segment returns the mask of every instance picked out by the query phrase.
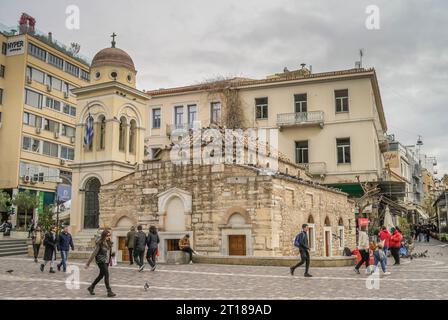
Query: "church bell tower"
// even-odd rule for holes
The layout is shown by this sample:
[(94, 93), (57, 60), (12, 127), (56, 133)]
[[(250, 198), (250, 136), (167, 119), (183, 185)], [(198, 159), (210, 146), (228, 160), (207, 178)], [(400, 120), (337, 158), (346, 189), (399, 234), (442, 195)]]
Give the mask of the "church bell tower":
[(130, 56), (124, 51), (116, 47), (115, 36), (114, 32), (111, 47), (101, 50), (94, 56), (90, 71), (90, 85), (72, 90), (77, 98), (78, 112), (76, 130), (75, 160), (72, 166), (73, 174), (71, 211), (70, 218), (72, 230), (75, 234), (83, 230), (103, 228), (99, 205), (99, 194), (101, 186), (133, 172), (138, 164), (143, 162), (144, 154), (144, 132), (146, 127), (145, 110), (149, 96), (136, 89), (136, 76), (137, 72)]

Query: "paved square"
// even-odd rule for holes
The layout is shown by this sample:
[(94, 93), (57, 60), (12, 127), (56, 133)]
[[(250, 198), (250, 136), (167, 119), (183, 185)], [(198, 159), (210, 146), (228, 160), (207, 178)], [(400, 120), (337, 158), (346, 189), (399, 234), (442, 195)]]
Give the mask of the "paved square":
[[(303, 278), (303, 269), (297, 269), (294, 278), (289, 273), (289, 269), (284, 267), (262, 267), (195, 264), (191, 265), (159, 265), (155, 273), (147, 270), (139, 274), (136, 267), (121, 264), (110, 269), (112, 290), (117, 294), (116, 299), (293, 299), (448, 299), (448, 245), (431, 239), (430, 244), (417, 242), (415, 252), (428, 250), (430, 257), (411, 260), (402, 258), (402, 265), (388, 267), (392, 274), (388, 276), (380, 276), (379, 289), (375, 289), (375, 285), (366, 274), (356, 275), (352, 267), (330, 268), (311, 268), (312, 278)], [(30, 258), (24, 256), (0, 257), (0, 299), (107, 299), (104, 285), (101, 281), (96, 290), (96, 296), (91, 297), (85, 289), (96, 276), (99, 270), (94, 263), (87, 271), (83, 267), (85, 260), (70, 260), (68, 264), (79, 268), (79, 289), (74, 288), (68, 289), (65, 281), (71, 275), (60, 272), (50, 275), (47, 269), (43, 274), (39, 269), (39, 264), (34, 263)], [(150, 285), (147, 291), (143, 288), (146, 282)], [(393, 259), (389, 257), (389, 265), (393, 263)], [(7, 270), (14, 270), (11, 274)]]

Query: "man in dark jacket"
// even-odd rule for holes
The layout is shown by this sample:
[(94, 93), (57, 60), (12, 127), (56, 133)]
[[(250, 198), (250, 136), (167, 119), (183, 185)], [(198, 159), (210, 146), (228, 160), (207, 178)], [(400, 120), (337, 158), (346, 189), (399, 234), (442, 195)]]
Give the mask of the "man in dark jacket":
[(144, 267), (144, 254), (146, 246), (146, 237), (145, 233), (142, 231), (142, 227), (140, 224), (137, 228), (137, 233), (135, 234), (134, 245), (134, 259), (137, 264), (139, 267), (139, 272), (143, 271)]
[(295, 266), (290, 267), (290, 271), (291, 275), (295, 275), (294, 274), (295, 269), (305, 263), (305, 272), (304, 276), (307, 277), (312, 277), (312, 276), (309, 272), (310, 259), (309, 250), (310, 250), (308, 242), (308, 238), (307, 233), (309, 229), (307, 224), (303, 224), (302, 227), (302, 231), (297, 235), (295, 240), (294, 245), (299, 248), (300, 255), (301, 259)]
[(130, 262), (130, 265), (133, 265), (133, 253), (135, 237), (136, 231), (135, 233), (135, 228), (133, 225), (130, 230), (127, 234), (125, 244), (128, 249)]
[(59, 235), (57, 239), (57, 248), (61, 255), (61, 261), (57, 266), (58, 271), (60, 271), (62, 265), (63, 271), (63, 272), (67, 272), (66, 271), (68, 255), (70, 248), (74, 251), (74, 246), (71, 234), (68, 231), (68, 227), (69, 226), (65, 225), (62, 232)]
[(44, 263), (40, 265), (40, 269), (43, 273), (45, 265), (49, 262), (50, 262), (50, 273), (55, 273), (54, 268), (53, 270), (53, 265), (56, 258), (56, 245), (57, 241), (56, 236), (56, 227), (52, 226), (50, 230), (45, 235), (43, 243), (45, 247), (44, 256)]

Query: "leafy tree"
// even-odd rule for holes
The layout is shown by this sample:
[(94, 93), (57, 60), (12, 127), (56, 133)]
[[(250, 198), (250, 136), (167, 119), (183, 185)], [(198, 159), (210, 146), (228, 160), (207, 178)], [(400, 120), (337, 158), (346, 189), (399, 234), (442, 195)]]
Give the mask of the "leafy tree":
[(38, 205), (39, 204), (39, 200), (36, 194), (32, 194), (28, 189), (26, 191), (20, 192), (13, 197), (12, 203), (18, 207), (18, 210), (24, 210), (25, 214), (25, 230), (27, 230), (27, 215), (29, 211), (33, 211)]
[(7, 210), (8, 212), (9, 207), (11, 204), (11, 199), (8, 193), (2, 191), (1, 193), (0, 191), (0, 209), (2, 221), (5, 220), (8, 215)]
[(39, 213), (38, 216), (38, 225), (45, 233), (49, 230), (52, 225), (55, 225), (56, 222), (53, 217), (53, 211), (51, 207), (49, 206), (45, 206), (43, 212)]

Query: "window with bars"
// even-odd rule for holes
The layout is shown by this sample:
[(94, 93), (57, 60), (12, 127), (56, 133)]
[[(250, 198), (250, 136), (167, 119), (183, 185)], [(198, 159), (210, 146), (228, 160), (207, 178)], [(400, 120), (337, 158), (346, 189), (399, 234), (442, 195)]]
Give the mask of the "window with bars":
[(335, 90), (334, 92), (335, 96), (335, 100), (336, 112), (348, 112), (349, 110), (349, 102), (348, 89), (343, 89), (339, 90)]
[(2, 42), (2, 54), (5, 55), (6, 55), (7, 51), (7, 44), (4, 42)]
[(4, 78), (5, 76), (5, 67), (4, 65), (0, 65), (0, 77)]
[(268, 98), (266, 97), (262, 98), (257, 98), (255, 99), (256, 111), (256, 119), (268, 119)]
[(336, 139), (337, 149), (337, 160), (338, 164), (340, 164), (351, 163), (350, 142), (350, 138), (342, 138), (340, 139)]
[(308, 141), (306, 140), (304, 141), (296, 141), (295, 143), (296, 163), (304, 164), (308, 163)]

